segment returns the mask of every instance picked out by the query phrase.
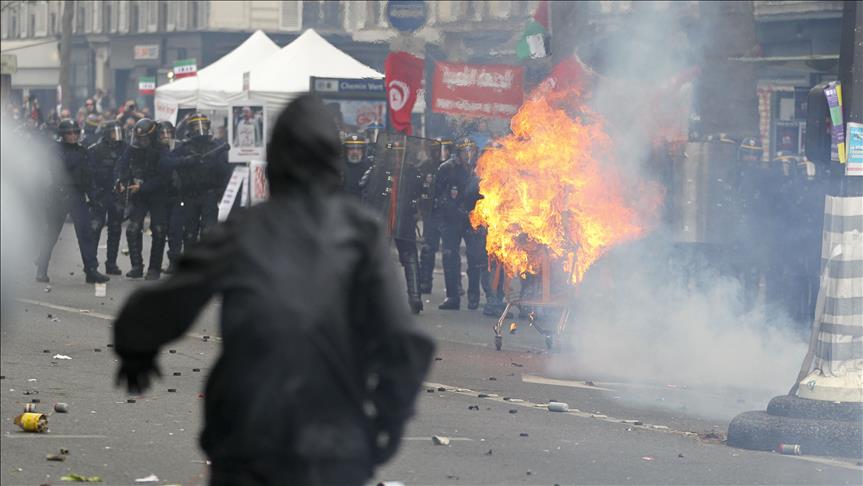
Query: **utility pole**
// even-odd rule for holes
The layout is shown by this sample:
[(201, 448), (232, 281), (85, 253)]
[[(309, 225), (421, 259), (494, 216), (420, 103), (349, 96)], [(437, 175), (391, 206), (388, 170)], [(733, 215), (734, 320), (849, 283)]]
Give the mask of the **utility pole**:
[(63, 10), (61, 26), (60, 59), (59, 86), (61, 87), (62, 99), (58, 100), (62, 107), (71, 109), (71, 103), (72, 99), (70, 86), (71, 52), (71, 39), (75, 1), (69, 0), (63, 1)]

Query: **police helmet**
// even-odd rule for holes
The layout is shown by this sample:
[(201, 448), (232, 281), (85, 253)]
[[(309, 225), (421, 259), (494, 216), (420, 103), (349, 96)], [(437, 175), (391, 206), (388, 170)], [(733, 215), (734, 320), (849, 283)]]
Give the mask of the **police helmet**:
[(345, 155), (347, 162), (354, 164), (361, 162), (365, 153), (365, 149), (367, 142), (365, 139), (355, 134), (345, 137), (342, 143), (345, 150)]
[(464, 162), (471, 164), (475, 162), (475, 158), (477, 146), (475, 142), (468, 137), (461, 137), (456, 145), (459, 158)]
[(762, 159), (763, 153), (763, 147), (759, 139), (753, 137), (749, 137), (743, 139), (738, 149), (738, 156), (739, 160), (749, 162), (758, 162)]
[(209, 138), (211, 135), (211, 124), (209, 118), (205, 115), (201, 113), (194, 113), (186, 120), (187, 132), (190, 137), (194, 139)]
[(140, 148), (146, 148), (152, 145), (157, 134), (157, 123), (148, 118), (143, 118), (135, 124), (132, 134), (132, 146)]
[(123, 130), (120, 124), (114, 120), (110, 120), (102, 123), (100, 127), (101, 140), (108, 142), (119, 142), (123, 140)]
[(80, 134), (81, 129), (76, 120), (70, 118), (66, 118), (61, 120), (57, 125), (57, 135), (64, 135), (73, 133)]
[(439, 157), (441, 162), (443, 162), (449, 159), (452, 153), (453, 144), (452, 140), (446, 138), (440, 137), (436, 137), (435, 140), (439, 143), (440, 149)]

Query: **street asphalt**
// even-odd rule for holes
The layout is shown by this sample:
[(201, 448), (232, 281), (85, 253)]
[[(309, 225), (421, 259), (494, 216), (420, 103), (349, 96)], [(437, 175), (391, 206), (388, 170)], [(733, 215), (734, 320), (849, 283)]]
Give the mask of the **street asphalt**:
[[(384, 481), (417, 484), (863, 484), (862, 463), (842, 458), (784, 455), (731, 448), (723, 443), (729, 420), (739, 412), (766, 408), (765, 395), (751, 390), (714, 390), (669, 383), (626, 383), (622, 377), (555, 375), (549, 371), (551, 360), (565, 359), (566, 350), (547, 352), (542, 336), (524, 324), (514, 335), (505, 334), (503, 351), (494, 350), (491, 319), (476, 311), (438, 311), (443, 281), (438, 273), (433, 293), (417, 322), (438, 340), (437, 357), (420, 397), (418, 414), (407, 429), (399, 455), (379, 470), (372, 484)], [(50, 286), (34, 282), (30, 273), (13, 280), (14, 289), (4, 289), (18, 304), (3, 318), (0, 415), (3, 421), (0, 481), (3, 485), (63, 484), (62, 475), (100, 476), (103, 484), (143, 484), (135, 479), (159, 477), (153, 484), (206, 485), (208, 463), (196, 444), (201, 424), (203, 382), (220, 349), (216, 302), (207, 308), (186, 336), (166, 347), (159, 358), (163, 376), (145, 396), (130, 397), (113, 385), (118, 362), (111, 348), (111, 320), (132, 290), (151, 283), (112, 277), (105, 298), (94, 297), (94, 286), (85, 284), (72, 226), (67, 224), (52, 260)], [(12, 421), (34, 399), (37, 411), (48, 413), (48, 433), (24, 433)], [(570, 412), (554, 413), (543, 406), (552, 400), (569, 403)], [(69, 413), (54, 413), (53, 403), (67, 402)], [(45, 459), (67, 448), (62, 463)], [(432, 436), (449, 437), (449, 445), (434, 445)], [(121, 255), (121, 268), (129, 270), (128, 258)]]

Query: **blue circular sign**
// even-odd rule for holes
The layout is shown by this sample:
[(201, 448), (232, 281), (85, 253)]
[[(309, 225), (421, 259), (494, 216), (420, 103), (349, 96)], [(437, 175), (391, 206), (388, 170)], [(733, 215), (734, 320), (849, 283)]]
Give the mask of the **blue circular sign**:
[(412, 32), (420, 28), (425, 25), (427, 18), (427, 8), (425, 0), (388, 0), (386, 12), (389, 22), (396, 30), (407, 32)]

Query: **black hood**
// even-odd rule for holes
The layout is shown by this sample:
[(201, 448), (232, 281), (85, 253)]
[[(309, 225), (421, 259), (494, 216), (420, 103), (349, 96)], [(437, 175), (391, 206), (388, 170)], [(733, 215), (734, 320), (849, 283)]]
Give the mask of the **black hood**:
[(267, 149), (267, 174), (271, 193), (275, 194), (286, 191), (288, 187), (299, 185), (317, 185), (335, 189), (339, 183), (339, 164), (341, 152), (341, 145), (336, 124), (319, 98), (309, 94), (301, 96), (290, 103), (281, 113), (276, 121)]

